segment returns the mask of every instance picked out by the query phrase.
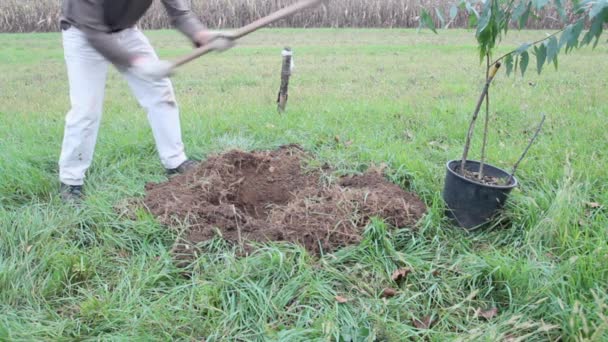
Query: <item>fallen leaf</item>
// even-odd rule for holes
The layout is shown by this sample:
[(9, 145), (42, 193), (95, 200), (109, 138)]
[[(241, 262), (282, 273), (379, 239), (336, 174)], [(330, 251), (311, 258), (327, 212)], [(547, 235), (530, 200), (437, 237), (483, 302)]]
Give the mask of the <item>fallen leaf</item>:
[(426, 316), (421, 319), (423, 320), (419, 320), (415, 318), (412, 319), (412, 322), (415, 327), (419, 329), (429, 329), (434, 322), (431, 318), (431, 316)]
[(340, 143), (341, 139), (340, 140), (340, 136), (336, 135), (334, 138), (334, 139), (336, 143)]
[(476, 314), (477, 317), (482, 317), (488, 320), (489, 320), (493, 318), (498, 314), (498, 309), (495, 307), (488, 310), (484, 311), (483, 311), (479, 308), (477, 309)]
[(601, 204), (597, 202), (586, 202), (586, 205), (590, 207), (591, 208), (595, 208), (593, 209), (601, 207)]
[(76, 315), (80, 312), (81, 308), (79, 306), (75, 305), (65, 305), (57, 309), (56, 313), (62, 316), (72, 317)]
[(119, 257), (124, 258), (128, 258), (130, 255), (128, 251), (120, 249), (117, 253)]
[(378, 164), (380, 165), (373, 164), (368, 167), (368, 172), (374, 172), (379, 174), (383, 174), (384, 172), (388, 167), (389, 166), (385, 163)]
[(412, 133), (408, 130), (407, 130), (405, 131), (404, 132), (404, 136), (405, 140), (409, 141), (413, 140), (414, 137)]
[(27, 245), (25, 250), (27, 254), (28, 253), (29, 253), (33, 247), (32, 245)]
[(275, 167), (274, 166), (270, 166), (269, 168), (269, 172), (272, 173), (275, 171)]
[(401, 268), (393, 272), (392, 277), (391, 275), (392, 280), (397, 282), (407, 277), (410, 272), (411, 274), (412, 270), (409, 268)]
[(381, 297), (386, 298), (394, 297), (397, 293), (397, 291), (391, 288), (385, 288), (382, 293)]
[(344, 304), (342, 303), (347, 303), (348, 301), (349, 300), (344, 297), (340, 296), (335, 296), (336, 301), (339, 303)]
[(351, 146), (353, 143), (353, 141), (351, 140), (349, 140), (347, 141), (343, 144), (347, 147)]
[(444, 151), (447, 151), (448, 147), (445, 145), (444, 145), (437, 141), (432, 141), (428, 143), (429, 146), (436, 147)]
[(440, 271), (436, 269), (431, 272), (433, 276), (438, 276), (440, 275)]

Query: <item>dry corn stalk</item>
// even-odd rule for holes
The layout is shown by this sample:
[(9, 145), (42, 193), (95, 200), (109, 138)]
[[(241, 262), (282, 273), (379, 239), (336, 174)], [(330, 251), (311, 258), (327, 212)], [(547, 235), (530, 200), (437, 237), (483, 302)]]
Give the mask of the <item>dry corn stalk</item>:
[[(331, 0), (323, 7), (294, 16), (282, 21), (274, 26), (301, 27), (415, 27), (419, 25), (418, 18), (422, 8), (430, 9), (437, 8), (447, 19), (450, 7), (456, 1), (422, 0), (383, 0), (379, 1), (359, 0)], [(231, 28), (240, 27), (278, 9), (293, 3), (298, 0), (192, 0), (192, 9), (205, 24), (212, 28)], [(62, 0), (1, 0), (0, 5), (0, 32), (12, 32), (57, 31), (59, 14)], [(145, 29), (170, 28), (170, 23), (159, 1), (155, 1), (152, 8), (139, 25)], [(552, 28), (561, 27), (557, 13), (544, 12), (539, 14), (542, 20), (532, 23), (528, 28)], [(466, 27), (468, 20), (466, 15), (460, 14), (450, 23), (450, 27)], [(434, 11), (430, 10), (436, 22), (440, 23)]]

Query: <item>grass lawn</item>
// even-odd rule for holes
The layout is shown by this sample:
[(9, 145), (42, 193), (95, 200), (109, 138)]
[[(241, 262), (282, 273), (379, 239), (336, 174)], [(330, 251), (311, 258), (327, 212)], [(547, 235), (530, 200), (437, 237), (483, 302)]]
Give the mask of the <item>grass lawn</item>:
[[(57, 172), (65, 112), (70, 108), (60, 34), (0, 35), (0, 330), (0, 340), (90, 340), (279, 341), (464, 340), (487, 341), (608, 340), (608, 147), (607, 44), (561, 56), (557, 73), (551, 65), (538, 77), (533, 61), (524, 79), (500, 73), (491, 89), (492, 113), (489, 151), (491, 164), (510, 169), (525, 147), (543, 112), (547, 114), (546, 126), (517, 173), (521, 186), (512, 193), (503, 226), (469, 234), (446, 223), (441, 196), (446, 161), (460, 157), (468, 122), (483, 83), (484, 73), (471, 31), (416, 32), (412, 30), (316, 30), (286, 29), (258, 31), (224, 54), (206, 56), (182, 68), (173, 79), (181, 111), (183, 134), (189, 155), (200, 158), (233, 148), (265, 149), (296, 142), (344, 173), (363, 171), (370, 165), (385, 163), (392, 181), (420, 194), (430, 211), (417, 228), (396, 229), (375, 221), (367, 228), (362, 244), (317, 258), (294, 245), (268, 244), (245, 258), (219, 239), (210, 241), (188, 280), (180, 275), (168, 252), (176, 235), (141, 209), (134, 218), (123, 210), (130, 199), (143, 196), (145, 183), (165, 180), (145, 114), (138, 106), (121, 76), (113, 70), (109, 76), (104, 113), (94, 161), (86, 181), (87, 201), (78, 211), (59, 202)], [(286, 45), (293, 47), (296, 69), (291, 81), (287, 113), (278, 116), (275, 102), (280, 80), (281, 50)], [(189, 51), (188, 42), (173, 30), (148, 33), (160, 55), (171, 60)], [(511, 47), (545, 36), (544, 31), (511, 32), (502, 46)], [(399, 288), (391, 279), (392, 272), (403, 266), (413, 270)], [(379, 298), (386, 286), (399, 289), (395, 298)], [(481, 123), (470, 158), (479, 158)], [(496, 308), (498, 314), (486, 320), (476, 313)], [(428, 330), (413, 322), (427, 318), (434, 322)], [(336, 296), (347, 298), (347, 303), (338, 303)]]

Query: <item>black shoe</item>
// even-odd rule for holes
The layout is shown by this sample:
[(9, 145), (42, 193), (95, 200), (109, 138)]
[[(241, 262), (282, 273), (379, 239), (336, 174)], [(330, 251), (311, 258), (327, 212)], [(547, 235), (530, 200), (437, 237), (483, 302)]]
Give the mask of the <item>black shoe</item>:
[(62, 201), (67, 202), (77, 203), (82, 202), (84, 196), (83, 189), (82, 185), (68, 185), (61, 182), (60, 189), (60, 194)]
[(195, 168), (198, 164), (196, 161), (190, 160), (186, 160), (176, 168), (172, 169), (166, 169), (167, 174), (169, 175), (182, 174), (187, 172)]

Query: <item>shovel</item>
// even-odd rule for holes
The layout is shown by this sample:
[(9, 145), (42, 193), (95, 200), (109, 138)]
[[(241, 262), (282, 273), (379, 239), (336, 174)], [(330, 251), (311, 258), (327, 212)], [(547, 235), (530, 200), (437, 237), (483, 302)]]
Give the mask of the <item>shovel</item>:
[[(223, 35), (223, 36), (233, 40), (241, 38), (263, 27), (301, 11), (321, 4), (325, 0), (304, 0), (284, 8), (251, 23), (236, 30)], [(169, 72), (173, 72), (176, 68), (181, 66), (215, 50), (213, 43), (212, 42), (194, 50), (190, 53), (180, 58), (173, 62), (173, 66)], [(218, 37), (222, 37), (221, 33)]]

